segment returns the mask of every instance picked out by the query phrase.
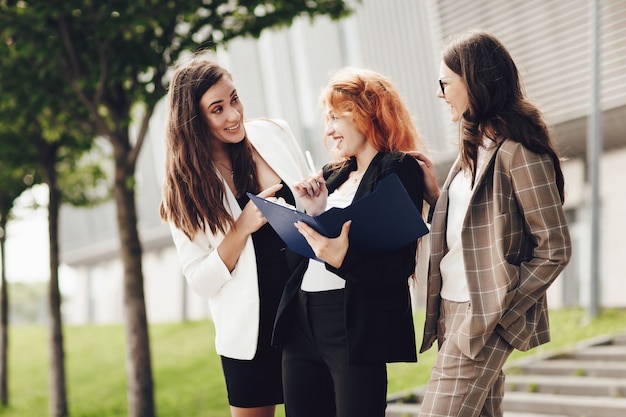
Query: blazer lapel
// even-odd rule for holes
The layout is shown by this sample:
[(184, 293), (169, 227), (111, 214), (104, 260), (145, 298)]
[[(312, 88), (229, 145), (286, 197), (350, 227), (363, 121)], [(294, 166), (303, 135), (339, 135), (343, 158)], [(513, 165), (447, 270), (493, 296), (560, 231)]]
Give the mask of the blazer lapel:
[(216, 170), (217, 174), (222, 180), (225, 191), (224, 202), (229, 209), (234, 219), (238, 218), (242, 211), (237, 200), (235, 196), (231, 190), (223, 176), (219, 170)]
[[(430, 234), (431, 246), (431, 265), (438, 265), (438, 260), (442, 258), (446, 252), (446, 244), (445, 235), (447, 220), (448, 196), (448, 191), (451, 182), (461, 169), (460, 157), (457, 157), (450, 170), (447, 177), (442, 186), (440, 195), (436, 203), (433, 214)], [(434, 275), (439, 275), (438, 267), (433, 269)]]
[(442, 187), (442, 191), (445, 191), (447, 195), (447, 192), (450, 185), (450, 184), (454, 178), (461, 169), (461, 162), (460, 157), (457, 157), (457, 158), (453, 164), (444, 183)]
[(348, 160), (345, 165), (338, 169), (333, 171), (326, 180), (326, 184), (329, 194), (333, 192), (342, 184), (346, 181), (351, 171), (356, 170), (356, 162), (354, 158)]
[(492, 147), (487, 150), (484, 156), (484, 160), (482, 165), (482, 169), (478, 173), (472, 191), (472, 195), (470, 201), (470, 205), (475, 196), (476, 191), (485, 179), (485, 176), (490, 167), (493, 163), (494, 158), (502, 142)]
[(373, 192), (376, 186), (376, 181), (380, 179), (378, 177), (380, 161), (381, 161), (385, 154), (378, 152), (374, 157), (365, 171), (363, 176), (355, 193), (354, 200), (355, 201), (367, 194)]
[(450, 170), (447, 177), (442, 186), (441, 191), (439, 198), (436, 203), (434, 212), (447, 212), (448, 200), (448, 193), (449, 187), (452, 181), (461, 169), (461, 164), (460, 157), (457, 157)]

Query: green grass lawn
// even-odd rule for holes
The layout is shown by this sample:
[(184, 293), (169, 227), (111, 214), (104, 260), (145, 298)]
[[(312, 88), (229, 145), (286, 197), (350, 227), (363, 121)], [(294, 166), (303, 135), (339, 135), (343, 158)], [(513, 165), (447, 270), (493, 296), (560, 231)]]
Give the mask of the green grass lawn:
[[(151, 325), (150, 332), (157, 413), (159, 417), (191, 416), (200, 417), (224, 417), (229, 415), (225, 389), (219, 359), (214, 350), (212, 325), (210, 320), (177, 324), (165, 324)], [(67, 383), (70, 417), (121, 417), (127, 415), (125, 359), (125, 335), (123, 326), (69, 326), (64, 329)], [(43, 417), (48, 415), (48, 331), (46, 327), (11, 327), (9, 358), (9, 407), (0, 411), (0, 417)], [(529, 352), (514, 352), (511, 361), (541, 352), (566, 349), (588, 338), (626, 332), (626, 310), (607, 310), (591, 322), (585, 320), (585, 311), (581, 309), (567, 309), (550, 312), (553, 342)], [(389, 394), (402, 392), (426, 383), (436, 352), (434, 348), (419, 357), (419, 362), (414, 364), (390, 364), (389, 369)], [(416, 314), (416, 332), (420, 341), (423, 314)], [(284, 415), (281, 409), (277, 415)]]

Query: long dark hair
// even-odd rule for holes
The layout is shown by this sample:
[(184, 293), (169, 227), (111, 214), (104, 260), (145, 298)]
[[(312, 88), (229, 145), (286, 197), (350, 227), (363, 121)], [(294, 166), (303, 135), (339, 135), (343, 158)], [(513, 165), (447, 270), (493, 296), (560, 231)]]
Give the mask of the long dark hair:
[[(163, 197), (160, 207), (160, 214), (163, 219), (172, 223), (192, 240), (198, 230), (205, 230), (207, 225), (213, 234), (220, 230), (223, 234), (234, 221), (232, 216), (223, 203), (225, 192), (224, 185), (215, 168), (209, 130), (202, 113), (199, 102), (206, 91), (225, 77), (232, 80), (230, 73), (216, 63), (201, 59), (197, 59), (188, 64), (176, 69), (169, 87), (168, 98), (168, 118), (166, 132), (165, 178), (163, 185)], [(248, 191), (256, 193), (259, 191), (255, 165), (252, 158), (252, 148), (247, 138), (236, 144), (230, 144), (227, 148), (235, 175), (234, 180), (238, 195)]]
[(472, 31), (452, 40), (444, 50), (442, 56), (443, 63), (462, 78), (468, 89), (469, 107), (462, 117), (461, 128), (461, 160), (464, 167), (470, 169), (474, 179), (478, 148), (482, 145), (484, 136), (496, 142), (508, 138), (520, 143), (535, 153), (548, 154), (553, 161), (557, 187), (563, 204), (564, 198), (564, 179), (558, 154), (552, 140), (550, 132), (539, 109), (525, 97), (518, 70), (510, 54), (500, 41), (490, 34), (480, 31)]

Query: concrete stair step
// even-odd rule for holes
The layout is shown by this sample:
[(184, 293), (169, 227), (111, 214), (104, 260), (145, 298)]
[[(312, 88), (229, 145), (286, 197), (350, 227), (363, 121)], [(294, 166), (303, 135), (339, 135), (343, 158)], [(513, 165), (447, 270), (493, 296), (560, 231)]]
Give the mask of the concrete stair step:
[[(613, 337), (606, 336), (587, 341), (573, 351), (522, 360), (508, 368), (506, 380), (506, 393), (504, 399), (504, 417), (626, 417), (626, 334)], [(418, 417), (424, 386), (389, 398), (386, 417)]]
[(570, 416), (563, 415), (559, 414), (548, 414), (538, 413), (520, 412), (516, 412), (508, 411), (504, 410), (503, 417), (572, 417)]
[[(420, 407), (419, 404), (413, 403), (391, 403), (387, 405), (385, 417), (418, 417)], [(556, 414), (552, 413), (548, 414), (542, 413), (536, 413), (524, 411), (515, 411), (505, 410), (503, 416), (504, 417), (571, 417), (563, 414)]]
[(566, 395), (557, 395), (537, 393), (507, 392), (504, 397), (504, 409), (510, 411), (532, 413), (555, 414), (580, 417), (619, 417), (626, 416), (626, 398), (618, 398)]
[(417, 417), (419, 412), (420, 406), (418, 403), (401, 403), (388, 403), (386, 408), (385, 417)]
[(516, 412), (508, 411), (504, 410), (503, 417), (571, 417), (559, 414), (548, 414), (538, 413), (520, 412)]
[(600, 396), (611, 397), (626, 397), (626, 378), (586, 377), (578, 377), (555, 375), (507, 375), (505, 384), (507, 393), (512, 391), (533, 393), (545, 393), (563, 395)]
[(571, 359), (582, 360), (614, 361), (626, 361), (626, 345), (605, 345), (603, 346), (597, 346), (588, 348), (573, 352), (570, 354), (563, 356)]
[(602, 345), (598, 346), (594, 346), (585, 348), (572, 352), (561, 353), (550, 357), (550, 359), (570, 359), (575, 360), (598, 361), (626, 361), (626, 345)]
[(626, 362), (614, 362), (577, 360), (563, 359), (553, 359), (532, 363), (528, 363), (517, 368), (524, 374), (557, 375), (584, 376), (620, 378), (626, 378)]
[(617, 345), (626, 345), (626, 334), (621, 334), (612, 338), (612, 344)]

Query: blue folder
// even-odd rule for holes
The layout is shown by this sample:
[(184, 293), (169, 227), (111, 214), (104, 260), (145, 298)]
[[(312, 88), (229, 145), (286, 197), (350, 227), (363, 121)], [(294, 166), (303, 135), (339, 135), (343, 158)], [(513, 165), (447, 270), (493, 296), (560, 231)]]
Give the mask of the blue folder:
[(294, 224), (298, 221), (304, 222), (326, 237), (334, 238), (340, 234), (342, 225), (348, 220), (352, 220), (349, 236), (350, 245), (359, 250), (368, 252), (392, 251), (415, 241), (429, 231), (419, 211), (416, 207), (396, 174), (392, 174), (379, 181), (374, 191), (344, 208), (332, 208), (317, 216), (313, 216), (270, 200), (248, 193), (250, 198), (263, 214), (271, 226), (289, 247), (293, 251), (301, 255), (318, 260), (305, 238), (299, 233)]

